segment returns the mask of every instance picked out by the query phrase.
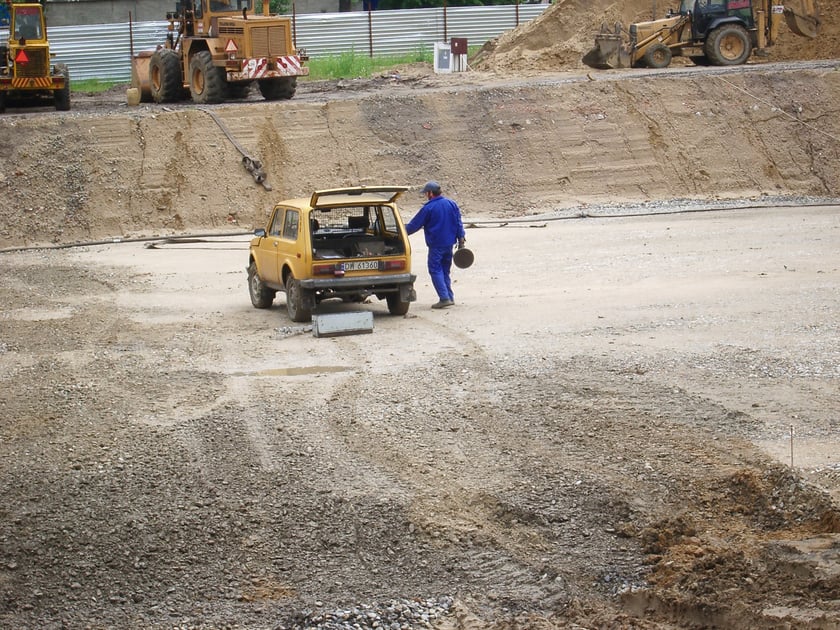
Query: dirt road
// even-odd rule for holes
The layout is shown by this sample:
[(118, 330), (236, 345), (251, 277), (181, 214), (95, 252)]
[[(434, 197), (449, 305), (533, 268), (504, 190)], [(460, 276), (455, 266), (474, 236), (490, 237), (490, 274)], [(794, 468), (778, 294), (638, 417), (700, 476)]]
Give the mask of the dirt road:
[(372, 310), (374, 334), (320, 339), (286, 319), (282, 295), (268, 312), (251, 308), (246, 289), (247, 238), (236, 236), (149, 248), (140, 243), (4, 254), (0, 282), (2, 296), (0, 468), (0, 626), (21, 628), (102, 627), (678, 628), (836, 628), (840, 623), (840, 458), (838, 384), (840, 380), (840, 215), (836, 207), (789, 207), (534, 221), (467, 230), (478, 262), (455, 276), (456, 308), (434, 312), (421, 239), (414, 239), (419, 300), (404, 319), (391, 317), (382, 303), (334, 307)]

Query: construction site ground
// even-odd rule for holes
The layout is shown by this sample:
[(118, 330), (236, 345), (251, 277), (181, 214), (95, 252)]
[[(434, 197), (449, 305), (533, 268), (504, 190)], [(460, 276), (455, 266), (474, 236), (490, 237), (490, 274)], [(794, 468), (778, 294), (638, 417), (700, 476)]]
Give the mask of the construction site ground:
[[(398, 68), (371, 79), (301, 83), (294, 99), (273, 104), (251, 97), (209, 108), (222, 124), (192, 103), (128, 107), (123, 85), (103, 95), (75, 94), (71, 112), (12, 107), (0, 120), (0, 379), (0, 626), (12, 628), (639, 628), (840, 628), (840, 66), (840, 50), (756, 62), (737, 68), (600, 71), (533, 60), (524, 39), (518, 72), (509, 68), (511, 43), (496, 41), (470, 72), (438, 76), (425, 66)], [(268, 311), (251, 307), (246, 278), (249, 233), (262, 225), (273, 202), (320, 188), (382, 183), (412, 185), (401, 202), (406, 220), (420, 207), (419, 186), (435, 178), (462, 206), (475, 265), (454, 272), (456, 307), (437, 312), (421, 233), (412, 237), (418, 298), (406, 317), (391, 317), (382, 302), (324, 305), (325, 312), (372, 311), (373, 333), (325, 338), (288, 319), (282, 293)], [(261, 162), (271, 191), (255, 182), (235, 144)]]

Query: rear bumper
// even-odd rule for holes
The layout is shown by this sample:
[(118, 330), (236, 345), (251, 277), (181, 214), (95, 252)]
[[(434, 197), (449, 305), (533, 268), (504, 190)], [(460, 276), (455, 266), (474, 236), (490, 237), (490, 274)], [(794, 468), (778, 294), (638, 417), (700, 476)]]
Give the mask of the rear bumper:
[(301, 76), (309, 76), (309, 68), (302, 65), (301, 59), (296, 55), (273, 58), (255, 58), (243, 60), (241, 69), (227, 69), (227, 80), (232, 82)]
[(7, 90), (57, 90), (65, 87), (65, 79), (63, 76), (47, 77), (0, 77), (0, 89)]
[(399, 290), (402, 285), (412, 286), (417, 277), (412, 274), (396, 274), (392, 275), (385, 275), (350, 277), (335, 277), (300, 280), (300, 287), (309, 290), (330, 290), (338, 293), (346, 291), (350, 292), (356, 290), (366, 290), (372, 293), (379, 291), (389, 292)]

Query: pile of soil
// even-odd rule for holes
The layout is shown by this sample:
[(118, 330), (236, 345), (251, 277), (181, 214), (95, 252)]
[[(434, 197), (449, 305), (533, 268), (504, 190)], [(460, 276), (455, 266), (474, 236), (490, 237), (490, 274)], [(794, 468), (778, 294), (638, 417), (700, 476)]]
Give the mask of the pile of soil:
[[(500, 72), (549, 72), (584, 68), (581, 58), (592, 46), (594, 37), (602, 24), (612, 25), (617, 22), (624, 25), (663, 17), (669, 8), (674, 8), (677, 3), (651, 0), (557, 0), (541, 16), (487, 43), (471, 62), (476, 69)], [(772, 61), (830, 59), (840, 57), (840, 17), (837, 12), (824, 10), (821, 16), (820, 36), (813, 40), (800, 37), (790, 32), (784, 23), (781, 28), (779, 40), (765, 60)]]

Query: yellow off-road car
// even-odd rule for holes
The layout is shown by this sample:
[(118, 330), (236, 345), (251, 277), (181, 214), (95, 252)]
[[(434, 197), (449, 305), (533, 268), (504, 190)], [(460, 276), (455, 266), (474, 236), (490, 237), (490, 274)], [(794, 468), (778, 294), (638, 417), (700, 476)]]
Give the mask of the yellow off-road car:
[(334, 298), (349, 302), (361, 302), (373, 295), (386, 300), (389, 312), (395, 315), (405, 315), (416, 295), (413, 287), (416, 276), (411, 274), (411, 249), (396, 201), (409, 188), (398, 186), (355, 187), (315, 191), (311, 197), (286, 200), (276, 204), (271, 212), (267, 226), (256, 230), (249, 249), (248, 280), (251, 301), (255, 308), (270, 308), (277, 291), (285, 291), (288, 316), (295, 322), (308, 322), (320, 302)]

